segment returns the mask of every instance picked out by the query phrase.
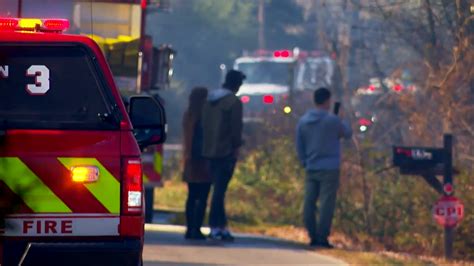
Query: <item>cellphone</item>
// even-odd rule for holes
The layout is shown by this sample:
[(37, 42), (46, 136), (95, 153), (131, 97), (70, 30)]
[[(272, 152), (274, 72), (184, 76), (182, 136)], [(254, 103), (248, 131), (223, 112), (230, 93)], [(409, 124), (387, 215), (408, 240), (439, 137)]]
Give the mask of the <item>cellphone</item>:
[(335, 102), (334, 109), (334, 114), (338, 115), (341, 104), (340, 102)]

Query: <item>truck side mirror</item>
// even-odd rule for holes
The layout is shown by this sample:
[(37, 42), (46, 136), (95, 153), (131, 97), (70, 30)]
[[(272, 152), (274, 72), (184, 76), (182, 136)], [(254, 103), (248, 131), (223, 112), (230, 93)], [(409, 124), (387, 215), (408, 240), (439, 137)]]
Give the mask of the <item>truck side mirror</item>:
[(161, 88), (169, 88), (170, 84), (174, 71), (173, 66), (173, 62), (177, 54), (177, 52), (169, 45), (163, 44), (158, 48), (154, 48), (153, 68), (152, 75), (153, 75), (152, 80), (152, 84)]
[(140, 148), (144, 150), (147, 146), (164, 143), (166, 139), (166, 115), (163, 106), (151, 96), (132, 96), (130, 99), (129, 114), (134, 130), (134, 134)]

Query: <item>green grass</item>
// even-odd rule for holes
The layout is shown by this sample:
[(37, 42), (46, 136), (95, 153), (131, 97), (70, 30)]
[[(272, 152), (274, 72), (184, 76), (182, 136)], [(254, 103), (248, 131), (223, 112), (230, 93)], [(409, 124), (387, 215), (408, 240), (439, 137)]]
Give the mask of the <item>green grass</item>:
[(187, 192), (187, 187), (184, 182), (176, 181), (165, 181), (164, 187), (155, 189), (155, 196), (154, 209), (166, 210), (179, 211), (184, 211)]

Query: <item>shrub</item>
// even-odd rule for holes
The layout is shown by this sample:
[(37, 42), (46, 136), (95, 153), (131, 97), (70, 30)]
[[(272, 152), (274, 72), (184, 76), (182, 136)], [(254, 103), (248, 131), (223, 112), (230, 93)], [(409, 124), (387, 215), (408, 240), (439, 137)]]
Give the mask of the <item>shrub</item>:
[[(363, 162), (364, 169), (354, 165), (355, 152), (351, 149), (345, 155), (346, 159), (342, 169), (341, 182), (334, 222), (334, 230), (341, 232), (364, 244), (368, 248), (381, 245), (390, 250), (437, 255), (442, 254), (443, 242), (443, 229), (433, 221), (431, 211), (433, 204), (440, 196), (418, 176), (400, 176), (398, 171), (392, 170), (377, 173), (377, 169), (390, 159), (388, 151), (375, 151), (366, 153), (367, 160)], [(250, 224), (270, 224), (302, 226), (302, 205), (304, 190), (304, 172), (296, 159), (293, 140), (289, 137), (282, 136), (268, 141), (257, 148), (249, 151), (239, 163), (229, 189), (228, 198), (228, 211), (233, 221)], [(455, 177), (456, 195), (466, 204), (465, 218), (456, 231), (455, 253), (458, 258), (474, 259), (474, 215), (468, 203), (474, 201), (473, 180), (465, 173)]]

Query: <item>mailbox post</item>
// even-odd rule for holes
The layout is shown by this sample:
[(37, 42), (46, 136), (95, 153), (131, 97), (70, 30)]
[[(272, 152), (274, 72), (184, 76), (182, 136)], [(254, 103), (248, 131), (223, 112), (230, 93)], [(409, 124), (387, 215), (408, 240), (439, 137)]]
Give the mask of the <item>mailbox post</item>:
[[(393, 149), (393, 165), (400, 168), (400, 173), (406, 175), (417, 175), (422, 176), (437, 192), (442, 192), (443, 196), (438, 202), (444, 206), (449, 206), (450, 210), (442, 212), (443, 214), (440, 224), (444, 225), (444, 243), (445, 257), (451, 260), (453, 253), (454, 227), (462, 218), (464, 212), (462, 202), (453, 196), (454, 192), (453, 177), (453, 136), (447, 133), (444, 137), (444, 143), (443, 148), (421, 147), (407, 147), (395, 146)], [(435, 177), (443, 175), (443, 184)], [(453, 208), (453, 202), (457, 204)], [(438, 217), (436, 213), (434, 215)]]
[[(444, 171), (443, 190), (445, 196), (451, 196), (453, 193), (453, 176), (452, 157), (452, 153), (453, 139), (452, 135), (448, 134), (444, 136), (444, 146), (445, 154)], [(453, 250), (454, 230), (453, 226), (444, 225), (444, 246), (445, 256), (448, 260), (452, 258)]]

